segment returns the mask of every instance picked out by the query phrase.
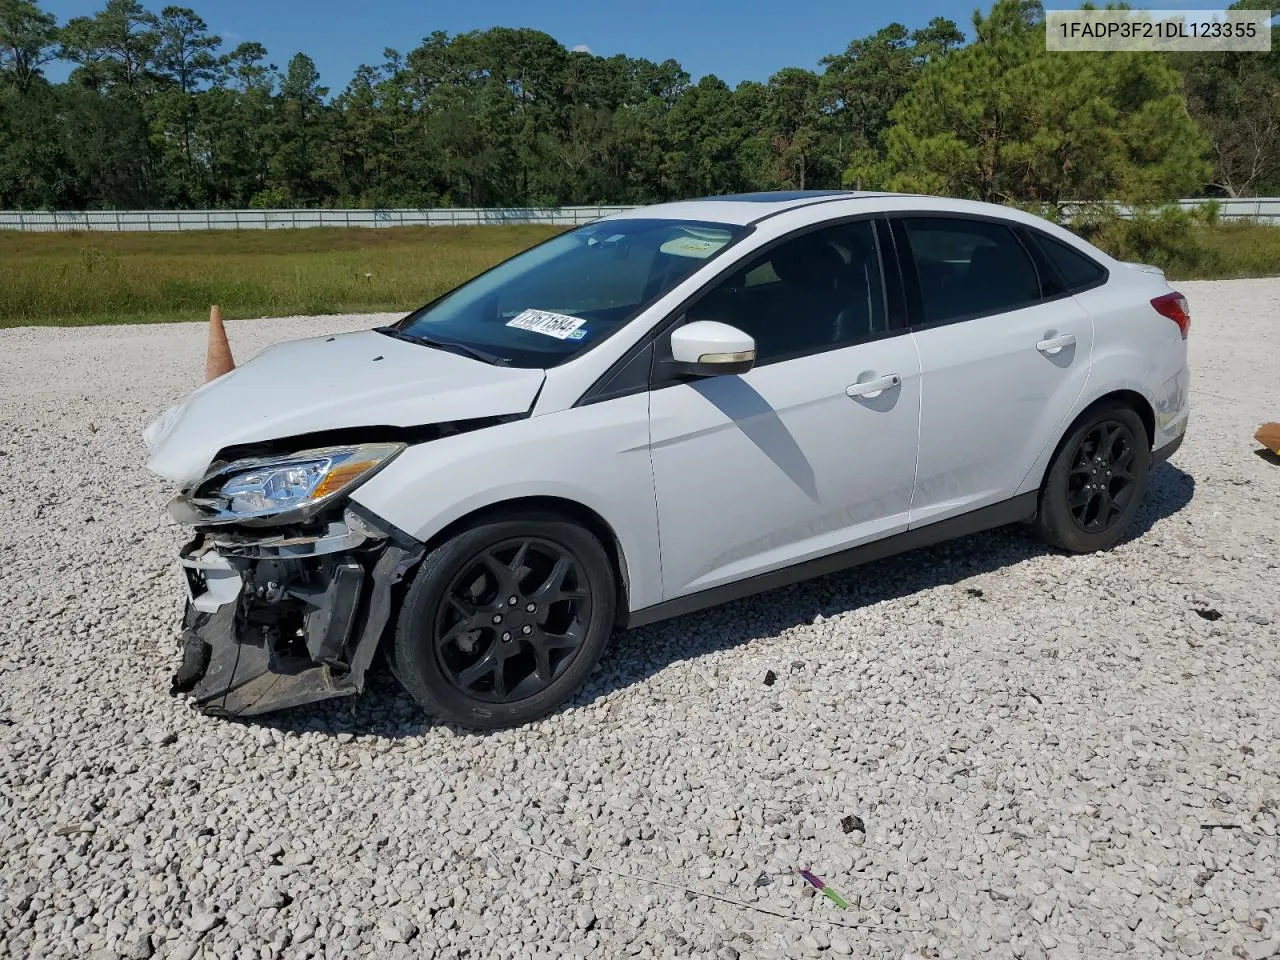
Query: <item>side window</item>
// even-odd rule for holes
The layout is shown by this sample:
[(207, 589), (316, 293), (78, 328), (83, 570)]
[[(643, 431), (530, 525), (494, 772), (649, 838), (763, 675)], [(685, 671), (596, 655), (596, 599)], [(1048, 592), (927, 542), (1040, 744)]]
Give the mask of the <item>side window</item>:
[(853, 344), (884, 332), (887, 328), (883, 282), (873, 223), (866, 220), (834, 226), (790, 239), (752, 259), (705, 294), (686, 314), (687, 321), (714, 320), (736, 326), (756, 339), (757, 366)]
[(906, 217), (903, 221), (918, 281), (923, 323), (937, 323), (1014, 310), (1035, 303), (1041, 299), (1039, 279), (1032, 261), (1011, 229), (1001, 224), (987, 221), (939, 217)]
[(1104, 282), (1108, 275), (1107, 270), (1083, 253), (1061, 241), (1037, 231), (1028, 231), (1033, 240), (1059, 273), (1066, 285), (1067, 290), (1073, 293), (1085, 290)]

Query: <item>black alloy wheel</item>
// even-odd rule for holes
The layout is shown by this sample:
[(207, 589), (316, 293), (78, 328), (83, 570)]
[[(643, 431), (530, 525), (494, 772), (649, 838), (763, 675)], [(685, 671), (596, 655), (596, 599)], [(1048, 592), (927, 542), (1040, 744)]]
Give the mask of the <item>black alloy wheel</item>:
[(1041, 539), (1052, 545), (1078, 554), (1111, 548), (1123, 537), (1139, 507), (1146, 488), (1152, 453), (1147, 429), (1137, 411), (1118, 399), (1100, 402), (1084, 412), (1070, 428), (1051, 461), (1042, 484), (1035, 526)]
[(545, 690), (562, 673), (582, 647), (591, 617), (592, 597), (578, 560), (563, 546), (544, 539), (527, 537), (506, 541), (482, 551), (462, 568), (447, 588), (445, 602), (439, 605), (434, 632), (437, 657), (450, 682), (466, 695), (485, 702), (505, 703), (522, 699)]
[(612, 632), (617, 589), (611, 560), (597, 538), (581, 525), (551, 513), (523, 513), (492, 518), (462, 531), (430, 552), (421, 564), (405, 596), (390, 658), (394, 673), (406, 689), (434, 716), (474, 728), (510, 727), (543, 716), (572, 696), (597, 664)]
[(1137, 441), (1129, 427), (1119, 421), (1109, 419), (1093, 425), (1076, 446), (1068, 479), (1068, 495), (1071, 514), (1082, 531), (1093, 534), (1104, 532), (1123, 514), (1136, 489), (1133, 472)]

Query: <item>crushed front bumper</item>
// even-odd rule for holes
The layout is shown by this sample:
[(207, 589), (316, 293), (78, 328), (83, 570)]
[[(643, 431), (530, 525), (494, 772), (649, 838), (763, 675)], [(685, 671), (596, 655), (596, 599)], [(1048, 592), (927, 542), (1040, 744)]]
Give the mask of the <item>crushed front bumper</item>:
[(375, 518), (348, 513), (343, 519), (330, 522), (323, 529), (262, 536), (268, 531), (234, 532), (223, 529), (202, 530), (179, 554), (189, 592), (182, 634), (182, 662), (173, 680), (172, 693), (191, 696), (206, 713), (224, 716), (252, 715), (359, 692), (392, 611), (394, 588), (423, 555), (423, 545), (397, 531), (383, 528)]

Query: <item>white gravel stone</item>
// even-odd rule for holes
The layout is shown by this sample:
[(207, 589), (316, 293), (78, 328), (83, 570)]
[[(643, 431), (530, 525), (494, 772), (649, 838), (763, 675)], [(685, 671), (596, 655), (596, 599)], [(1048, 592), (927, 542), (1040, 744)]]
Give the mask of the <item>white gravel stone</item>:
[[(184, 534), (163, 516), (170, 490), (143, 470), (142, 426), (201, 381), (204, 325), (0, 330), (0, 941), (12, 957), (130, 956), (146, 933), (157, 957), (662, 956), (852, 956), (876, 958), (1197, 956), (1267, 958), (1280, 950), (1280, 668), (1280, 467), (1254, 455), (1253, 430), (1280, 414), (1280, 280), (1177, 284), (1192, 301), (1193, 416), (1186, 445), (1155, 473), (1133, 537), (1107, 554), (1076, 558), (1043, 550), (1014, 529), (978, 536), (621, 635), (573, 706), (524, 729), (478, 736), (432, 725), (384, 673), (359, 700), (338, 700), (238, 724), (200, 716), (167, 695), (183, 588), (173, 560)], [(228, 323), (238, 360), (278, 340), (372, 326), (386, 317), (325, 317)], [(799, 880), (796, 868), (810, 868), (851, 903), (843, 911)], [(685, 893), (680, 888), (750, 903), (768, 914)], [(843, 833), (846, 815), (861, 817), (866, 829)]]
[(206, 911), (194, 911), (188, 922), (188, 927), (197, 933), (203, 933), (207, 932), (215, 927), (221, 922), (221, 918), (212, 912)]
[(386, 941), (397, 943), (407, 943), (417, 932), (417, 926), (406, 917), (400, 914), (391, 914), (384, 917), (379, 921), (378, 930)]

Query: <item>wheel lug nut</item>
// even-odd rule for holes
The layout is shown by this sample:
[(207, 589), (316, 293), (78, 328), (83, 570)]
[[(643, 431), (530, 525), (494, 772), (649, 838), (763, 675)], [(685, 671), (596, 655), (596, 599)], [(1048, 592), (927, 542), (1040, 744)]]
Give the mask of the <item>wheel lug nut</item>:
[(502, 615), (496, 614), (492, 617), (492, 621), (494, 624), (498, 624), (502, 623), (503, 619)]
[(531, 602), (526, 605), (526, 612), (536, 612), (536, 604)]
[(524, 625), (521, 632), (525, 635), (529, 635), (532, 631), (532, 627), (528, 625)]
[(513, 596), (509, 597), (508, 602), (509, 604), (515, 606), (518, 602), (518, 597), (513, 595)]
[(502, 640), (505, 642), (510, 642), (512, 638), (512, 634), (509, 632), (504, 632), (502, 635)]

